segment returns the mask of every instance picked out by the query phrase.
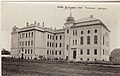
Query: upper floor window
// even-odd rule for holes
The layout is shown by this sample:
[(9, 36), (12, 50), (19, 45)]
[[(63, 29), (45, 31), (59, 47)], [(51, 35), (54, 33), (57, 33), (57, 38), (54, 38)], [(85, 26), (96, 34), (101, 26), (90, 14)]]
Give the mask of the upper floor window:
[(60, 41), (62, 39), (62, 35), (60, 35)]
[(29, 53), (29, 48), (28, 50), (28, 55)]
[(22, 37), (23, 39), (25, 34), (23, 33), (22, 33)]
[(73, 36), (74, 34), (74, 29), (73, 31)]
[(57, 44), (56, 42), (56, 46), (57, 48)]
[(75, 41), (75, 45), (77, 45), (77, 38)]
[(103, 46), (104, 44), (104, 35), (103, 37)]
[(49, 33), (47, 37), (49, 40)]
[(27, 37), (27, 32), (26, 34), (26, 39)]
[(68, 50), (68, 45), (66, 45), (66, 49)]
[(97, 55), (97, 49), (94, 49), (94, 55)]
[(62, 46), (61, 42), (60, 44), (60, 48)]
[(76, 36), (77, 34), (77, 29), (76, 31)]
[(83, 31), (81, 31), (81, 34), (83, 34)]
[(105, 52), (103, 48), (103, 54), (104, 56), (104, 52)]
[(31, 36), (32, 38), (33, 36), (33, 31)]
[(90, 36), (87, 36), (87, 44), (90, 44)]
[(21, 46), (21, 41), (19, 45)]
[(29, 32), (29, 36), (30, 38), (30, 34)]
[(22, 41), (22, 46), (24, 46), (24, 41)]
[(27, 53), (27, 49), (25, 49), (25, 55)]
[(55, 51), (55, 55), (57, 55), (57, 51)]
[(95, 35), (94, 38), (94, 44), (97, 44), (97, 35)]
[(83, 37), (81, 37), (80, 39), (80, 43), (82, 46), (83, 42)]
[(90, 49), (87, 49), (87, 55), (91, 54), (90, 53)]
[(33, 45), (33, 41), (31, 41), (31, 45)]
[(20, 37), (21, 39), (21, 35), (20, 33)]
[(28, 41), (28, 47), (30, 45), (30, 41)]
[(52, 47), (54, 47), (54, 43), (52, 43)]
[(61, 55), (61, 51), (59, 51), (59, 55)]
[(52, 36), (50, 34), (50, 40)]
[(73, 46), (74, 44), (74, 39), (73, 41)]
[(47, 54), (49, 54), (49, 50), (47, 50)]
[(54, 41), (54, 36), (52, 38)]
[(31, 55), (32, 53), (32, 48), (31, 50)]
[(27, 40), (26, 42), (26, 47), (27, 45)]
[(50, 43), (50, 48), (51, 46), (51, 41)]
[(47, 46), (49, 46), (49, 42), (47, 42)]
[(58, 36), (56, 36), (56, 41), (58, 38)]
[(97, 33), (97, 29), (96, 28), (94, 32)]
[(67, 33), (69, 33), (69, 30), (67, 30)]
[(83, 49), (81, 49), (80, 52), (81, 56), (83, 53)]
[(90, 30), (88, 30), (88, 35), (90, 32)]
[(52, 51), (52, 55), (54, 55), (54, 51)]

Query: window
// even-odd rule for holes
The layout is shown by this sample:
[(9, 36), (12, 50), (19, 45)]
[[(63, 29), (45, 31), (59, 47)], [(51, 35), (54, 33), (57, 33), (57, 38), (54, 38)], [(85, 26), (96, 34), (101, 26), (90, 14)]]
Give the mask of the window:
[(74, 29), (73, 31), (73, 36), (74, 34)]
[(27, 37), (27, 32), (26, 34), (26, 39)]
[(54, 47), (54, 43), (52, 43), (52, 47)]
[(77, 45), (77, 38), (75, 41), (75, 45)]
[(80, 43), (82, 46), (83, 42), (83, 37), (81, 37), (80, 39)]
[(23, 48), (22, 51), (23, 52), (24, 52)]
[(31, 45), (33, 45), (33, 41), (31, 41)]
[(80, 58), (81, 61), (84, 59)]
[(83, 34), (83, 31), (81, 31), (81, 34)]
[(21, 35), (20, 33), (20, 37), (21, 39)]
[(89, 61), (89, 58), (87, 58), (87, 61)]
[(94, 38), (94, 44), (97, 44), (97, 35), (95, 35)]
[(87, 49), (87, 55), (91, 54), (90, 53), (90, 49)]
[(47, 46), (49, 46), (49, 42), (47, 42)]
[(61, 55), (61, 51), (59, 51), (59, 55)]
[(88, 30), (88, 35), (90, 32), (90, 30)]
[(56, 46), (57, 48), (57, 44), (56, 42)]
[(21, 46), (21, 41), (19, 45)]
[(32, 38), (33, 36), (33, 31), (31, 36)]
[(24, 46), (24, 41), (22, 41), (22, 46)]
[(54, 41), (54, 36), (52, 38)]
[(97, 49), (94, 49), (94, 55), (97, 55)]
[(77, 34), (77, 29), (76, 31), (76, 36)]
[(57, 51), (55, 51), (55, 55), (57, 55)]
[(104, 35), (103, 37), (103, 46), (104, 44)]
[(73, 46), (74, 44), (74, 39), (73, 41)]
[(68, 49), (68, 44), (66, 47), (67, 51)]
[(104, 54), (104, 48), (103, 50), (103, 56)]
[(51, 49), (50, 51), (50, 56), (51, 54)]
[(30, 34), (29, 32), (29, 36), (30, 38)]
[(83, 49), (81, 49), (80, 52), (81, 55), (83, 55)]
[(57, 37), (56, 35), (56, 39), (57, 41)]
[(51, 36), (50, 34), (50, 38), (51, 40)]
[(60, 41), (62, 39), (62, 35), (60, 35)]
[(31, 55), (32, 53), (32, 48), (31, 50)]
[(28, 41), (28, 47), (30, 45), (30, 41)]
[(24, 33), (22, 33), (22, 38), (24, 38)]
[(49, 33), (47, 37), (49, 40)]
[(27, 45), (27, 40), (26, 42), (26, 47)]
[(67, 33), (69, 33), (69, 30), (67, 30)]
[(29, 53), (29, 48), (28, 50), (28, 55)]
[(90, 44), (90, 36), (87, 36), (87, 44)]
[(54, 51), (52, 51), (52, 55), (54, 55)]
[(60, 44), (60, 48), (62, 46), (61, 42)]
[(49, 54), (49, 50), (47, 50), (47, 54)]
[(50, 43), (50, 48), (51, 46), (51, 41)]
[(25, 49), (25, 54), (27, 54), (27, 49)]
[(97, 29), (95, 29), (95, 33), (97, 33)]

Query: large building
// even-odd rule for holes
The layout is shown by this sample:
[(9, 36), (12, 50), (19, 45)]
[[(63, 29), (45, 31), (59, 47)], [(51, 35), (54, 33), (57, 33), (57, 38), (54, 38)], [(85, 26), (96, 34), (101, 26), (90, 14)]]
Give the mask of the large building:
[(62, 29), (57, 29), (47, 28), (44, 26), (44, 22), (41, 26), (36, 20), (34, 24), (29, 24), (27, 21), (26, 27), (21, 28), (17, 28), (16, 26), (13, 27), (11, 35), (12, 36), (11, 45), (11, 56), (14, 58), (34, 59), (39, 59), (43, 58), (48, 59), (65, 59), (71, 61), (94, 61), (96, 60), (109, 61), (109, 56), (110, 52), (109, 47), (109, 33), (110, 31), (104, 24), (101, 20), (94, 18), (92, 14), (90, 17), (80, 19), (75, 21), (74, 17), (70, 14), (69, 18), (68, 16), (65, 23), (64, 24), (64, 28)]

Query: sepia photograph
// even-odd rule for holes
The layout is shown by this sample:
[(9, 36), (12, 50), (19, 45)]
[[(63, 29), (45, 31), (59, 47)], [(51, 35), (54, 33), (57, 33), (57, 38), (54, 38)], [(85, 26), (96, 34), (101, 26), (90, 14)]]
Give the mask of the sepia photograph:
[(120, 76), (120, 2), (59, 2), (52, 1), (54, 2), (39, 1), (33, 2), (35, 1), (27, 2), (18, 2), (3, 1), (1, 4), (1, 29), (2, 39), (1, 58), (2, 76)]

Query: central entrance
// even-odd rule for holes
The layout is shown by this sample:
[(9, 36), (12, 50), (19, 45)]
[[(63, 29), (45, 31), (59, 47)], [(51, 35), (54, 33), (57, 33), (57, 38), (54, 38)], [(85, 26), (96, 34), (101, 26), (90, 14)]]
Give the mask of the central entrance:
[(74, 50), (73, 53), (73, 59), (76, 59), (76, 50)]

